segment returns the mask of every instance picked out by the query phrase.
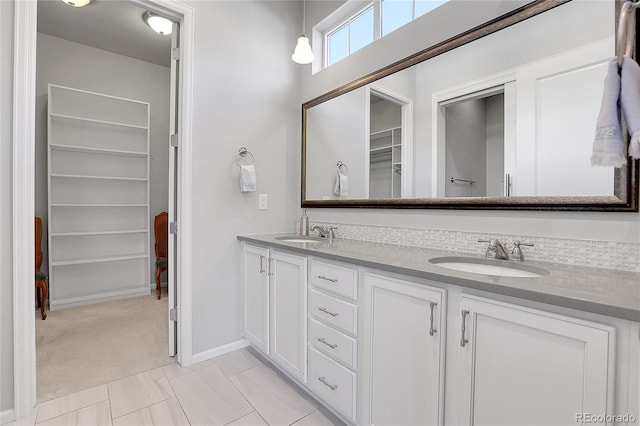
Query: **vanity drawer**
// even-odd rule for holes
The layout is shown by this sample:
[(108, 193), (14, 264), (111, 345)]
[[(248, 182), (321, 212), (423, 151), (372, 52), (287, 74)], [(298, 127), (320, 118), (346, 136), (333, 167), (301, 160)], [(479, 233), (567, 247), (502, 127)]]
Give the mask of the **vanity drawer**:
[(340, 266), (312, 259), (310, 262), (309, 275), (309, 282), (315, 286), (345, 297), (349, 298), (353, 300), (357, 300), (358, 272), (356, 269)]
[(357, 344), (356, 340), (321, 323), (313, 319), (309, 319), (308, 326), (308, 336), (309, 342), (314, 348), (353, 369), (356, 367), (357, 349)]
[(309, 289), (308, 310), (310, 314), (328, 324), (354, 335), (356, 335), (357, 323), (357, 307), (350, 303), (338, 299), (312, 289)]
[(355, 420), (356, 384), (356, 374), (312, 348), (309, 348), (308, 356), (309, 364), (309, 386), (326, 402), (349, 419)]

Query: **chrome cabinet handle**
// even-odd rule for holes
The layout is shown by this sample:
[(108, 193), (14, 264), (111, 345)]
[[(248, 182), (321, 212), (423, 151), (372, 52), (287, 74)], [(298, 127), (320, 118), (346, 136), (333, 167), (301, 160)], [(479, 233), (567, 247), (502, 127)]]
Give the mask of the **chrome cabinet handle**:
[(318, 341), (328, 346), (332, 349), (336, 349), (338, 345), (337, 344), (333, 344), (326, 342), (327, 341), (323, 338), (317, 338)]
[(326, 308), (322, 307), (321, 306), (318, 310), (329, 315), (334, 316), (332, 317), (336, 317), (340, 314), (328, 311)]
[(335, 343), (332, 344), (323, 339), (325, 338), (323, 337), (318, 337), (318, 342), (323, 343), (328, 346), (332, 349), (334, 349), (338, 347), (338, 345), (339, 344)]
[(334, 391), (339, 387), (336, 385), (332, 385), (327, 382), (324, 376), (322, 376), (318, 378), (318, 380), (328, 387), (333, 391)]
[(434, 309), (436, 305), (437, 307), (437, 303), (433, 302), (430, 302), (430, 324), (429, 335), (432, 336), (438, 331), (434, 329)]
[(333, 283), (337, 283), (338, 281), (338, 279), (333, 279), (325, 277), (327, 276), (321, 275), (317, 277), (320, 278), (318, 279), (329, 281)]
[(461, 347), (465, 347), (466, 343), (468, 343), (468, 341), (465, 337), (466, 331), (466, 318), (470, 311), (466, 310), (462, 310), (462, 321), (461, 336), (460, 345)]
[(272, 271), (271, 264), (272, 259), (270, 256), (267, 260), (268, 270), (267, 276), (272, 276), (274, 275)]
[(260, 255), (260, 272), (261, 274), (265, 272), (264, 265), (263, 266), (264, 256)]
[(511, 181), (511, 175), (507, 173), (508, 174), (505, 174), (504, 184), (505, 188), (504, 190), (504, 194), (506, 197), (510, 197), (511, 195), (511, 184), (510, 179)]

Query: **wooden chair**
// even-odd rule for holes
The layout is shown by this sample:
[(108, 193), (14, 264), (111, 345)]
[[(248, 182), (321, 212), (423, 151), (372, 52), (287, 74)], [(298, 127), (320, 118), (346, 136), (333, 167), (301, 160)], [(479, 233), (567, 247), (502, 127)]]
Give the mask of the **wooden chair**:
[(35, 217), (35, 284), (36, 290), (39, 295), (39, 304), (41, 311), (41, 316), (42, 320), (45, 320), (47, 315), (45, 311), (45, 307), (48, 294), (47, 275), (40, 271), (43, 260), (42, 244), (42, 222), (39, 217)]
[(154, 218), (155, 245), (156, 263), (156, 274), (157, 294), (157, 298), (161, 300), (161, 274), (168, 269), (168, 212), (162, 212)]

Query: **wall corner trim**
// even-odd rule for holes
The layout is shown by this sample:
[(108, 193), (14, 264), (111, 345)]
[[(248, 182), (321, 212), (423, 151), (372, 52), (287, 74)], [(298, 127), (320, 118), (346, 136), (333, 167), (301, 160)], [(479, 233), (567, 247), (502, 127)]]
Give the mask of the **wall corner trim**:
[(239, 340), (217, 347), (206, 351), (193, 354), (192, 358), (193, 364), (205, 361), (219, 356), (245, 347), (249, 346), (248, 340), (244, 339), (239, 339)]

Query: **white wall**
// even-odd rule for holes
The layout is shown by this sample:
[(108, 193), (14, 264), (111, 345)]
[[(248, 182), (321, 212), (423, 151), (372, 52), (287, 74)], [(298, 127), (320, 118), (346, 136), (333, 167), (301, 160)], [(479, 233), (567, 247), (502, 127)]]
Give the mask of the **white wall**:
[[(237, 234), (270, 233), (278, 231), (293, 231), (299, 211), (300, 144), (301, 112), (298, 94), (300, 69), (309, 69), (292, 62), (290, 58), (300, 31), (301, 3), (286, 1), (190, 1), (190, 5), (195, 9), (195, 44), (193, 118), (193, 244), (192, 248), (193, 324), (193, 353), (202, 353), (240, 338), (240, 260)], [(246, 146), (256, 158), (257, 193), (243, 193), (239, 192), (238, 167), (233, 161), (240, 146)], [(269, 194), (269, 210), (258, 210), (258, 193)]]
[(48, 84), (54, 84), (142, 101), (150, 102), (150, 229), (151, 253), (149, 270), (150, 284), (155, 282), (155, 259), (153, 225), (154, 216), (168, 209), (168, 157), (170, 69), (165, 67), (98, 49), (38, 32), (37, 47), (36, 120), (35, 146), (36, 151), (35, 202), (35, 214), (43, 219), (43, 250), (44, 254), (43, 271), (48, 271), (48, 250), (47, 233), (48, 225), (47, 202), (47, 96)]
[(13, 32), (13, 2), (0, 1), (0, 412), (13, 408), (13, 357), (12, 260), (12, 192), (11, 188), (12, 178), (11, 140), (12, 134), (12, 124)]
[[(311, 220), (321, 221), (392, 226), (399, 226), (496, 233), (627, 242), (638, 243), (640, 239), (640, 221), (637, 213), (628, 213), (504, 211), (410, 210), (348, 209), (313, 209), (309, 211)], [(468, 2), (456, 2), (464, 10), (453, 20), (434, 15), (434, 26), (425, 25), (428, 14), (332, 66), (313, 75), (309, 71), (304, 74), (301, 102), (306, 101), (418, 51), (435, 41), (444, 39), (456, 33), (473, 19), (480, 23), (489, 14), (518, 6), (512, 1)], [(339, 4), (333, 2), (328, 4), (321, 0), (307, 2), (307, 26), (312, 26)], [(559, 28), (563, 36), (553, 41), (557, 47), (575, 42), (575, 37), (583, 38), (594, 31), (579, 31), (571, 24), (566, 23)], [(459, 67), (450, 75), (457, 77), (460, 70), (492, 65), (483, 62), (482, 55), (474, 55), (467, 45), (466, 67)], [(552, 36), (552, 31), (536, 34), (536, 42), (515, 43), (518, 52), (524, 52), (536, 47), (545, 39)], [(430, 154), (421, 162), (416, 164), (431, 164)], [(427, 116), (417, 111), (416, 118), (423, 121)], [(417, 142), (422, 137), (430, 137), (430, 130), (425, 134), (416, 136)], [(579, 2), (575, 7), (583, 7), (591, 2)], [(569, 26), (572, 30), (567, 32)]]

